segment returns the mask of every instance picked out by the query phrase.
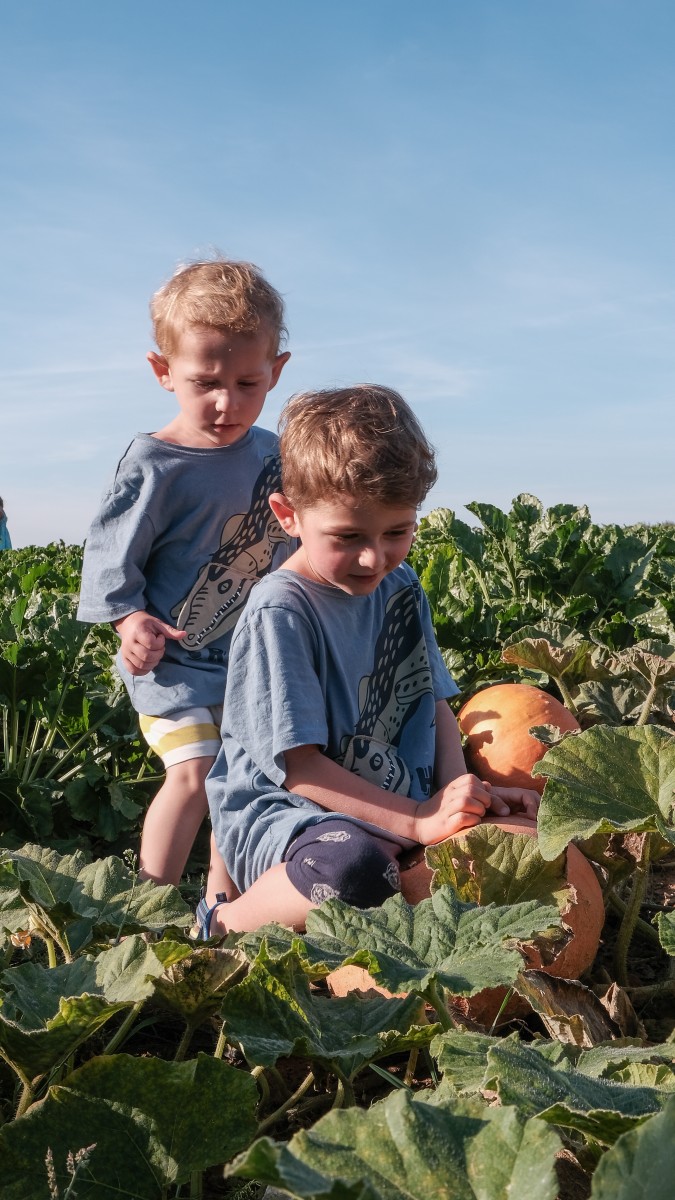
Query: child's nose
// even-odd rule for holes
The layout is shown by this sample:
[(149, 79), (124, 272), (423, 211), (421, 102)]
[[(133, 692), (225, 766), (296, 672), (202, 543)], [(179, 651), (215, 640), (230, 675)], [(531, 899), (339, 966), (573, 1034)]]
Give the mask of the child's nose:
[(377, 569), (381, 567), (383, 559), (383, 551), (376, 543), (362, 548), (360, 556), (360, 561), (361, 565), (371, 570)]
[(217, 410), (224, 413), (231, 405), (230, 398), (228, 390), (223, 388), (216, 393), (215, 400)]

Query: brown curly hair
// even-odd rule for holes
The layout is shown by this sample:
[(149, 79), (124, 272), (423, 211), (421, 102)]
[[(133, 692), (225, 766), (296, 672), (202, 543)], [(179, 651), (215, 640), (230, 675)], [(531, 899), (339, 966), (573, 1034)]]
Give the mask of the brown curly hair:
[(300, 511), (337, 493), (367, 503), (371, 501), (388, 505), (420, 505), (437, 478), (435, 455), (414, 413), (400, 394), (388, 387), (360, 383), (351, 387), (298, 394), (290, 398), (279, 420), (283, 492), (293, 507)]

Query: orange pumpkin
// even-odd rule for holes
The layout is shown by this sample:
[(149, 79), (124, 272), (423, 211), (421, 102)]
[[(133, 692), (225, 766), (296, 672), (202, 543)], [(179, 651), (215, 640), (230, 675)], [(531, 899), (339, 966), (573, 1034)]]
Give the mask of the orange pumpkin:
[(482, 779), (497, 785), (534, 788), (541, 794), (546, 780), (542, 777), (531, 777), (532, 767), (545, 755), (547, 747), (529, 734), (529, 728), (550, 723), (564, 732), (579, 731), (580, 727), (575, 717), (556, 699), (540, 689), (526, 684), (506, 683), (489, 687), (475, 694), (462, 706), (457, 717), (460, 730), (466, 739), (465, 756), (468, 769)]

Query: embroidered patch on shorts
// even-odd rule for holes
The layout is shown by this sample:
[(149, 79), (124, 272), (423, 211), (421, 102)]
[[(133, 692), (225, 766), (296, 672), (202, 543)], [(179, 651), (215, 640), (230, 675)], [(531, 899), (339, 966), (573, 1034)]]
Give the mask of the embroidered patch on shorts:
[(319, 904), (326, 900), (333, 898), (337, 898), (339, 895), (338, 891), (329, 884), (324, 883), (322, 884), (314, 884), (311, 889), (310, 900), (314, 903)]
[(345, 830), (338, 830), (336, 831), (328, 831), (318, 835), (315, 841), (324, 842), (342, 843), (351, 839), (351, 834)]
[(383, 874), (388, 884), (395, 890), (400, 891), (401, 886), (400, 881), (400, 875), (398, 863), (395, 861), (390, 861), (388, 864), (386, 869)]

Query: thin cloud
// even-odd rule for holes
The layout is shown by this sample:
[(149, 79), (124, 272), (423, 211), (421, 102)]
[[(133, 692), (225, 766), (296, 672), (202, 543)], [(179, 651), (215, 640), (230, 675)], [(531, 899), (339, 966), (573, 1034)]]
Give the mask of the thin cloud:
[(133, 373), (139, 370), (138, 361), (130, 362), (120, 361), (113, 361), (106, 363), (59, 364), (27, 367), (4, 370), (0, 369), (0, 385), (19, 379), (23, 380), (85, 375), (89, 376), (106, 375), (124, 372)]

